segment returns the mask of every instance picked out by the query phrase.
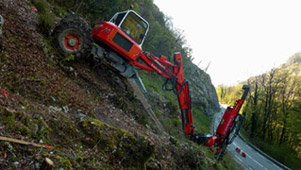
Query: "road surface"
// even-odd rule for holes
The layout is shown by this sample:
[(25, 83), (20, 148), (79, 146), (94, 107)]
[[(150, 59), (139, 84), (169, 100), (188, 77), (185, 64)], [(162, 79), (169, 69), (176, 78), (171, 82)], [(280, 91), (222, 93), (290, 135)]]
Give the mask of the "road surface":
[[(282, 170), (282, 168), (281, 168), (264, 156), (252, 148), (247, 144), (240, 138), (236, 137), (233, 142), (232, 144), (228, 145), (227, 149), (228, 153), (230, 152), (236, 160), (250, 170)], [(213, 126), (214, 131), (215, 131), (225, 111), (226, 105), (221, 105), (221, 111), (215, 115)], [(242, 157), (241, 153), (243, 152), (246, 153), (246, 157)], [(236, 152), (236, 148), (240, 148), (240, 153)]]

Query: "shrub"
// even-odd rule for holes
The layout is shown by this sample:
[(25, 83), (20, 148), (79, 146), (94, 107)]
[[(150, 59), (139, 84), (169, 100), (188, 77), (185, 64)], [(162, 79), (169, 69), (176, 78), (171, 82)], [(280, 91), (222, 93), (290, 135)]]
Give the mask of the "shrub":
[(49, 33), (54, 24), (54, 14), (51, 13), (47, 3), (46, 0), (33, 0), (32, 2), (34, 6), (38, 9), (39, 16), (38, 19), (38, 23), (41, 34), (42, 33), (46, 35), (49, 35)]

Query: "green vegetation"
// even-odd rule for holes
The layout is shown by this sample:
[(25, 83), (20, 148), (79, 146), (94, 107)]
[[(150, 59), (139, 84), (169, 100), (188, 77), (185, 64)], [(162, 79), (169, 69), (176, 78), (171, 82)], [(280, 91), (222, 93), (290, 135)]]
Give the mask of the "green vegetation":
[[(160, 102), (162, 103), (162, 101), (158, 101), (155, 100), (150, 97), (151, 104), (153, 104), (153, 108), (158, 108), (154, 111), (156, 111), (157, 115), (161, 120), (163, 125), (167, 126), (164, 128), (174, 132), (170, 132), (171, 135), (174, 135), (180, 138), (184, 137), (183, 136), (182, 128), (180, 118), (180, 114), (178, 105), (178, 101), (177, 97), (173, 92), (169, 91), (163, 91), (162, 89), (162, 85), (164, 82), (164, 78), (158, 76), (152, 73), (147, 72), (143, 71), (144, 72), (140, 72), (143, 82), (148, 92), (151, 93), (156, 92), (154, 93), (158, 94), (164, 98), (166, 103), (166, 107), (168, 108), (168, 112), (164, 112), (162, 108), (161, 110), (157, 107), (160, 107)], [(199, 131), (204, 132), (210, 132), (211, 119), (201, 111), (200, 107), (194, 104), (192, 106), (193, 117), (194, 119), (194, 125), (198, 128), (195, 130)], [(156, 81), (153, 80), (155, 79)], [(170, 123), (173, 122), (175, 123)]]
[(33, 5), (38, 9), (39, 14), (38, 21), (40, 30), (43, 34), (48, 35), (51, 29), (54, 25), (54, 14), (51, 13), (46, 0), (32, 0)]
[(251, 94), (247, 100), (246, 105), (243, 109), (247, 113), (247, 117), (243, 127), (244, 127), (244, 134), (249, 140), (251, 142), (268, 154), (294, 170), (301, 166), (300, 162), (301, 158), (300, 138), (301, 136), (301, 106), (301, 69), (300, 54), (295, 54), (289, 59), (287, 63), (277, 68), (273, 69), (269, 72), (249, 79), (236, 86), (231, 87), (219, 86), (217, 90), (220, 102), (229, 104), (233, 104), (234, 98), (239, 98), (241, 94), (241, 90), (242, 84), (248, 84), (251, 88)]
[(200, 106), (197, 106), (193, 104), (192, 107), (194, 109), (192, 109), (194, 121), (194, 124), (197, 129), (196, 130), (200, 132), (207, 133), (211, 133), (211, 127), (212, 119), (205, 114), (203, 113), (199, 107)]

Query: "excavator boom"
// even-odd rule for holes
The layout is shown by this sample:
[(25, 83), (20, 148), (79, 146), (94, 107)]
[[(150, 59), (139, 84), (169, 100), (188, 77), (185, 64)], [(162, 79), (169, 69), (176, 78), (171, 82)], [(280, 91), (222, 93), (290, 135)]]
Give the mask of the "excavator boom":
[[(182, 124), (184, 132), (186, 137), (190, 137), (194, 132), (193, 120), (191, 110), (191, 100), (188, 81), (185, 80), (183, 67), (182, 58), (180, 53), (174, 53), (174, 64), (168, 62), (166, 56), (157, 57), (149, 53), (141, 53), (139, 58), (142, 59), (134, 61), (129, 63), (140, 68), (148, 71), (155, 72), (164, 77), (167, 78), (163, 86), (163, 90), (173, 91), (177, 95), (179, 106), (181, 110)], [(167, 84), (170, 83), (172, 87), (168, 89)], [(142, 63), (136, 61), (144, 61)]]

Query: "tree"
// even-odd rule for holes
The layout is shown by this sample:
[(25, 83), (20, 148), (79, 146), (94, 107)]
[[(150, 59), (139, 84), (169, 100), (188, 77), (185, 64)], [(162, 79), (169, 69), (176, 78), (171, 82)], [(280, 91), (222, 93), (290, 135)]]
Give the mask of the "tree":
[(263, 74), (265, 75), (261, 76), (261, 86), (263, 87), (265, 95), (265, 100), (263, 118), (262, 130), (262, 134), (261, 136), (262, 140), (265, 140), (266, 131), (268, 127), (267, 121), (268, 121), (271, 114), (272, 106), (274, 101), (274, 97), (276, 92), (277, 84), (278, 83), (275, 77), (276, 73), (276, 69), (272, 69), (268, 74)]
[(222, 85), (219, 85), (217, 88), (217, 92), (220, 104), (221, 103), (223, 103), (224, 98), (226, 95), (226, 87)]
[(295, 93), (296, 83), (297, 79), (295, 79), (290, 76), (289, 75), (289, 71), (286, 69), (284, 69), (281, 73), (281, 79), (282, 79), (279, 90), (281, 105), (281, 109), (283, 117), (282, 122), (283, 120), (283, 124), (279, 144), (281, 144), (287, 140), (286, 136), (285, 135), (287, 131), (287, 122), (289, 114), (291, 113), (290, 110), (293, 105), (293, 104), (295, 97)]
[(258, 94), (259, 96), (258, 89), (258, 82), (256, 78), (253, 82), (254, 85), (250, 86), (253, 87), (253, 93), (251, 93), (251, 108), (252, 106), (251, 111), (252, 111), (251, 116), (251, 126), (250, 137), (253, 138), (254, 138), (257, 127), (257, 122), (258, 116), (257, 118), (258, 113), (257, 115), (258, 109), (257, 110), (258, 105), (257, 107), (258, 101)]

